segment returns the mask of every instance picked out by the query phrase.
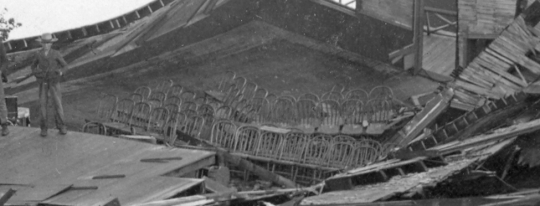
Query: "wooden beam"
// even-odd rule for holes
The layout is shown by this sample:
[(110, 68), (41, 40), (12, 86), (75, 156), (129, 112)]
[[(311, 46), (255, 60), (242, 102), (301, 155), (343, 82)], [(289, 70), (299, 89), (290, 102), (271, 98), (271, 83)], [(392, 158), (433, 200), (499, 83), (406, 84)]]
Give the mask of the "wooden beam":
[(413, 39), (413, 44), (417, 47), (415, 48), (414, 65), (415, 65), (414, 70), (414, 74), (418, 74), (422, 69), (423, 63), (423, 37), (424, 15), (424, 0), (415, 0), (414, 2), (413, 31), (414, 34)]
[(495, 39), (500, 36), (498, 35), (500, 34), (488, 34), (472, 33), (468, 33), (467, 38), (470, 39)]
[(427, 103), (426, 107), (421, 111), (404, 127), (395, 135), (392, 137), (391, 141), (397, 143), (400, 147), (404, 147), (407, 145), (415, 138), (430, 124), (447, 108), (451, 99), (453, 95), (453, 92), (449, 90), (444, 90)]
[[(259, 177), (264, 180), (269, 181), (274, 183), (288, 188), (292, 188), (297, 187), (296, 183), (284, 177), (265, 169), (265, 168), (261, 167), (250, 162), (250, 161), (239, 156), (234, 155), (230, 153), (226, 150), (201, 139), (199, 143), (204, 147), (189, 146), (191, 145), (180, 146), (181, 148), (200, 149), (212, 151), (215, 151), (219, 158), (218, 161), (223, 161), (219, 159), (222, 158), (226, 161), (233, 165), (237, 166), (240, 168), (251, 172)], [(180, 135), (183, 133), (177, 133)]]
[(0, 196), (0, 206), (4, 206), (7, 201), (16, 193), (16, 190), (14, 190), (10, 188), (1, 198)]
[(414, 44), (411, 44), (406, 46), (401, 49), (394, 51), (389, 54), (389, 59), (394, 60), (394, 59), (403, 57), (405, 55), (413, 53), (416, 49)]
[(532, 121), (511, 126), (499, 129), (490, 134), (484, 135), (480, 135), (461, 141), (455, 141), (442, 145), (428, 149), (436, 151), (442, 154), (448, 154), (457, 151), (459, 151), (465, 148), (470, 148), (476, 146), (485, 144), (491, 142), (495, 142), (529, 133), (540, 130), (540, 118)]

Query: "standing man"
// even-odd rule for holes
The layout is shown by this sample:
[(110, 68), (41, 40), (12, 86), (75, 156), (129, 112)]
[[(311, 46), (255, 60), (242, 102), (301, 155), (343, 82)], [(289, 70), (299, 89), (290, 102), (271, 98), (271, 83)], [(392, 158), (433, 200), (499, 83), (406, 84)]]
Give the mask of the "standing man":
[[(1, 134), (2, 136), (6, 136), (10, 133), (8, 129), (8, 125), (10, 124), (8, 121), (7, 115), (8, 113), (5, 98), (4, 90), (2, 81), (0, 81), (0, 122), (2, 129)], [(7, 70), (8, 65), (8, 61), (5, 49), (2, 41), (0, 41), (0, 76), (5, 74)]]
[(39, 85), (39, 97), (41, 116), (40, 120), (41, 134), (42, 137), (46, 137), (48, 133), (47, 119), (47, 103), (50, 98), (52, 100), (55, 108), (55, 113), (56, 125), (61, 135), (67, 134), (67, 129), (64, 120), (64, 114), (60, 89), (60, 79), (63, 74), (63, 70), (67, 70), (68, 66), (58, 50), (51, 49), (52, 43), (58, 41), (49, 33), (44, 33), (37, 41), (42, 44), (42, 49), (35, 54), (33, 63), (31, 64), (32, 73), (18, 81), (19, 82), (33, 75), (36, 77), (36, 80)]

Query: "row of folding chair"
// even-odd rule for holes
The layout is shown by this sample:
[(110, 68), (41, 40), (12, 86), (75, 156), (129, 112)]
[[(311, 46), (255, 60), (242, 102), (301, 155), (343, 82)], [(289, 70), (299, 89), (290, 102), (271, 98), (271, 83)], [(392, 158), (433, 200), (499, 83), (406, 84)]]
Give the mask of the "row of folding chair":
[[(248, 82), (244, 77), (236, 76), (235, 72), (227, 72), (222, 79), (220, 86), (221, 91), (225, 93), (223, 104), (231, 107), (244, 113), (254, 113), (249, 110), (255, 110), (260, 111), (264, 102), (260, 102), (261, 98), (267, 99), (268, 111), (269, 114), (262, 114), (272, 121), (266, 123), (282, 124), (283, 121), (285, 125), (298, 124), (294, 119), (302, 120), (306, 114), (309, 120), (314, 118), (318, 115), (324, 117), (324, 124), (333, 125), (339, 125), (345, 122), (350, 123), (361, 123), (365, 120), (372, 122), (382, 122), (389, 121), (396, 109), (396, 102), (393, 98), (393, 92), (391, 88), (384, 86), (378, 86), (372, 89), (369, 93), (361, 89), (354, 89), (349, 91), (344, 94), (345, 88), (334, 87), (331, 91), (325, 93), (320, 97), (313, 93), (305, 93), (296, 98), (292, 96), (277, 96), (273, 94), (269, 94), (264, 88), (260, 88), (256, 84)], [(347, 116), (343, 119), (341, 116)]]
[[(152, 92), (151, 88), (144, 86), (140, 87), (134, 92), (129, 95), (129, 98), (137, 102), (147, 101), (150, 100), (154, 100), (162, 102), (187, 101), (196, 101), (198, 97), (197, 98), (196, 92), (190, 90), (186, 90), (182, 89), (175, 93), (168, 93), (161, 91), (156, 91)], [(176, 85), (174, 86), (183, 87), (180, 85)], [(145, 91), (150, 91), (149, 94)], [(205, 99), (201, 99), (205, 101)]]
[(364, 121), (372, 123), (377, 122), (387, 123), (395, 117), (401, 105), (397, 102), (390, 100), (374, 99), (365, 104), (360, 100), (349, 100), (341, 103), (331, 100), (325, 100), (318, 102), (306, 99), (302, 99), (295, 102), (286, 97), (279, 97), (272, 102), (265, 98), (254, 98), (250, 100), (243, 99), (234, 101), (227, 105), (218, 108), (220, 114), (219, 118), (224, 118), (244, 123), (267, 124), (272, 124), (284, 127), (293, 127), (301, 125), (309, 125), (313, 127), (317, 127), (323, 125), (337, 126), (344, 125), (362, 125)]
[(185, 99), (191, 100), (195, 99), (195, 92), (190, 90), (185, 89), (182, 85), (178, 84), (174, 84), (173, 80), (167, 80), (159, 83), (152, 87), (146, 86), (141, 86), (137, 88), (130, 94), (130, 98), (131, 98), (135, 101), (144, 101), (150, 99), (158, 99), (164, 102), (167, 97), (176, 96)]
[[(137, 133), (158, 135), (167, 139), (166, 141), (174, 144), (176, 137), (175, 133), (171, 133), (171, 131), (179, 131), (196, 138), (200, 138), (206, 123), (206, 128), (211, 128), (214, 118), (212, 107), (207, 106), (205, 111), (201, 106), (198, 111), (188, 109), (184, 110), (180, 110), (178, 105), (167, 105), (171, 107), (157, 107), (153, 108), (148, 102), (135, 102), (131, 99), (113, 100), (118, 98), (113, 95), (103, 95), (100, 105), (99, 113), (104, 116), (101, 120), (89, 122), (83, 126), (83, 132), (87, 132), (105, 135), (133, 134)], [(133, 130), (133, 128), (140, 129), (139, 131)], [(124, 131), (129, 128), (131, 131)]]
[[(293, 96), (293, 100), (308, 99), (318, 102), (322, 100), (334, 100), (340, 102), (345, 101), (350, 99), (361, 100), (366, 102), (371, 99), (391, 99), (394, 97), (394, 93), (392, 89), (386, 86), (377, 86), (368, 91), (356, 88), (348, 91), (342, 84), (335, 84), (330, 91), (319, 95), (312, 93), (305, 93), (295, 98)], [(260, 97), (265, 97), (268, 95), (268, 91), (264, 88), (260, 88), (257, 84), (250, 82), (244, 77), (238, 76), (233, 71), (226, 71), (222, 77), (218, 86), (218, 91), (226, 93), (228, 98), (232, 98), (237, 95), (242, 94), (244, 99), (248, 99)]]
[(105, 126), (103, 127), (108, 127), (108, 130), (100, 130), (99, 134), (108, 135), (129, 134), (134, 133), (132, 129), (137, 128), (147, 132), (159, 132), (159, 129), (165, 124), (168, 119), (169, 114), (169, 110), (163, 107), (159, 107), (153, 108), (149, 103), (141, 102), (136, 103), (130, 99), (123, 99), (118, 101), (115, 95), (107, 95), (101, 99), (98, 107), (97, 118), (91, 119), (89, 124), (83, 126), (83, 132), (87, 132), (93, 128), (90, 126), (100, 124)]
[(230, 150), (237, 153), (247, 154), (253, 156), (302, 164), (343, 169), (352, 167), (365, 166), (386, 157), (385, 150), (377, 141), (364, 138), (358, 140), (346, 135), (340, 135), (334, 136), (326, 134), (309, 134), (296, 131), (285, 133), (276, 132), (264, 130), (254, 126), (248, 125), (239, 126), (228, 120), (219, 120), (214, 123), (212, 129), (210, 142), (216, 145)]

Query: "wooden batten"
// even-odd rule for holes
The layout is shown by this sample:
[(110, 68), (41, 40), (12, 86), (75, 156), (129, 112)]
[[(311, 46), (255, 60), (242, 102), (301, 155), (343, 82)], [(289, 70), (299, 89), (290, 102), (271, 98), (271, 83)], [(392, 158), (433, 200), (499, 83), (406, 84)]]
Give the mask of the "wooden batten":
[(484, 50), (484, 51), (498, 59), (505, 62), (506, 63), (510, 65), (515, 65), (513, 64), (515, 63), (506, 57), (494, 51), (490, 48), (489, 47)]
[(472, 69), (466, 69), (468, 70), (464, 70), (460, 76), (460, 78), (461, 78), (468, 81), (469, 82), (473, 82), (479, 86), (486, 88), (490, 88), (493, 87), (493, 82), (488, 81), (490, 78), (481, 71), (476, 71)]
[[(517, 90), (522, 87), (520, 85), (513, 82), (509, 81), (505, 79), (500, 79), (501, 75), (496, 72), (495, 72), (490, 69), (491, 65), (486, 62), (482, 62), (482, 60), (476, 60), (478, 61), (473, 61), (466, 70), (471, 70), (476, 71), (477, 74), (480, 74), (480, 78), (491, 83), (491, 85), (487, 88), (492, 88), (496, 83), (502, 82), (508, 87), (513, 88)], [(510, 76), (512, 76), (513, 75), (506, 73)], [(516, 78), (516, 80), (520, 80), (518, 79)]]
[(484, 88), (476, 85), (472, 83), (459, 79), (454, 82), (454, 84), (458, 87), (460, 87), (464, 89), (472, 92), (476, 94), (486, 96), (488, 97), (497, 99), (500, 98), (499, 94), (495, 94), (489, 89)]
[(524, 87), (528, 84), (521, 79), (507, 72), (510, 67), (511, 69), (512, 65), (507, 64), (491, 56), (486, 53), (482, 53), (479, 57), (478, 62), (482, 67), (488, 69), (496, 74), (505, 78), (506, 80), (502, 82), (510, 87), (512, 87), (515, 85), (520, 85), (518, 86)]
[[(540, 74), (540, 64), (537, 63), (524, 55), (526, 55), (526, 52), (521, 51), (521, 52), (517, 50), (518, 47), (506, 41), (497, 41), (497, 40), (490, 44), (489, 48), (508, 58), (518, 64), (526, 68), (532, 72), (536, 74)], [(498, 39), (504, 40), (504, 38), (500, 38)]]
[(476, 107), (479, 101), (480, 103), (482, 99), (480, 96), (470, 94), (467, 92), (461, 89), (457, 89), (453, 92), (455, 92), (454, 100), (459, 100), (461, 103), (470, 105), (474, 107)]

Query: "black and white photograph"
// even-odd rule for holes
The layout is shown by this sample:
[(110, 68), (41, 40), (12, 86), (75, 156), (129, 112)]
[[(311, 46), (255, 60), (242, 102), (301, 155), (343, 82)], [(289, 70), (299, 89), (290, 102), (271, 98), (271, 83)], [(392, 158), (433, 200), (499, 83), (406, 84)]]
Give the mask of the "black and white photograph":
[(540, 206), (540, 0), (90, 0), (0, 0), (0, 206), (376, 206)]

